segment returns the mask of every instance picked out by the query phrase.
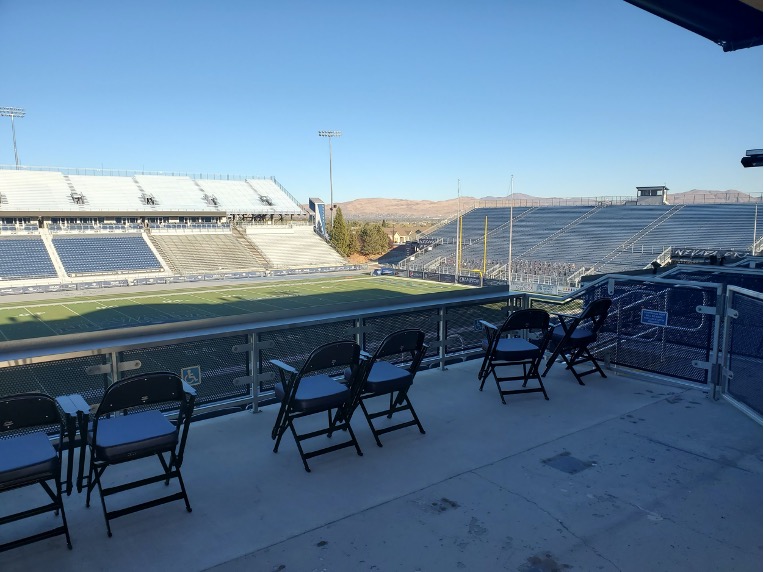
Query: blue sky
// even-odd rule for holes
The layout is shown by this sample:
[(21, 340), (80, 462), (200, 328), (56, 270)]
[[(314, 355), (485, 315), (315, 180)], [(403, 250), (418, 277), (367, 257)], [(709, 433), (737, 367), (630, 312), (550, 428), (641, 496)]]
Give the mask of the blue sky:
[[(28, 115), (15, 123), (21, 164), (275, 176), (297, 199), (328, 195), (328, 141), (317, 136), (318, 130), (342, 130), (343, 136), (333, 141), (335, 201), (367, 197), (453, 199), (460, 178), (463, 196), (506, 196), (512, 174), (516, 191), (538, 196), (633, 195), (636, 186), (665, 184), (674, 192), (698, 189), (762, 191), (761, 169), (743, 169), (738, 162), (746, 149), (762, 146), (762, 47), (727, 53), (713, 43), (618, 0), (451, 1), (447, 0), (328, 1), (182, 1), (78, 2), (0, 0), (0, 51), (3, 55), (0, 106), (25, 107)], [(0, 164), (14, 163), (10, 121), (0, 117)]]

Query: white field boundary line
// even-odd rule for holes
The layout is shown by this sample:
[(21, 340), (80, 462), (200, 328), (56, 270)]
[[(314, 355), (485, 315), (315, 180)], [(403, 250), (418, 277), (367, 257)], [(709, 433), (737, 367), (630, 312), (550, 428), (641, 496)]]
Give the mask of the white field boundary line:
[[(263, 285), (256, 285), (229, 287), (189, 289), (179, 289), (172, 292), (181, 295), (185, 293), (194, 296), (199, 294), (224, 292), (231, 291), (238, 291), (257, 290), (276, 287), (282, 287), (289, 282), (280, 282)], [(67, 304), (78, 304), (90, 302), (108, 302), (120, 300), (125, 300), (126, 296), (105, 298), (98, 296), (92, 296), (79, 300), (72, 300), (64, 302)], [(165, 292), (161, 293), (149, 293), (131, 296), (128, 298), (134, 300), (161, 297), (167, 297), (168, 293)], [(30, 305), (35, 308), (40, 307), (60, 306), (64, 304), (60, 301), (53, 301)], [(24, 309), (25, 305), (11, 306), (4, 306), (0, 305), (0, 310), (7, 310)], [(342, 279), (342, 281), (347, 281), (371, 280), (377, 277), (365, 277), (348, 278)], [(303, 285), (304, 281), (294, 281), (295, 284)]]

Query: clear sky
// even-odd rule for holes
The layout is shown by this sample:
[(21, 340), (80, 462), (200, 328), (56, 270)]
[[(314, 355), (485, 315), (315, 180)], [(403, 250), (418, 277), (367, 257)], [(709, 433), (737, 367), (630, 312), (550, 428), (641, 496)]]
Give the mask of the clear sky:
[[(634, 195), (636, 186), (666, 184), (674, 193), (694, 189), (762, 191), (762, 169), (743, 169), (739, 162), (746, 149), (762, 147), (762, 47), (725, 53), (715, 44), (619, 0), (434, 0), (178, 1), (0, 0), (0, 106), (25, 107), (27, 116), (15, 122), (22, 165), (113, 168), (175, 172), (273, 176), (302, 202), (312, 195), (329, 199), (328, 141), (318, 137), (318, 130), (342, 130), (342, 137), (333, 141), (335, 201), (369, 197), (440, 199), (455, 198), (459, 178), (463, 196), (506, 196), (512, 174), (516, 191), (538, 196)], [(10, 119), (0, 118), (0, 164), (14, 163)]]

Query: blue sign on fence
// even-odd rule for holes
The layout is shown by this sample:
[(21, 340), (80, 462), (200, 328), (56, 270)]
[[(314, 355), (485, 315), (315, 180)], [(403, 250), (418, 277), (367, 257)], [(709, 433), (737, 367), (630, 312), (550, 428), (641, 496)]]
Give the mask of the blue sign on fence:
[(642, 324), (666, 327), (668, 323), (668, 313), (664, 311), (643, 309), (641, 311), (641, 322)]
[(187, 383), (192, 386), (200, 385), (201, 381), (201, 373), (200, 366), (191, 366), (181, 369), (181, 378)]

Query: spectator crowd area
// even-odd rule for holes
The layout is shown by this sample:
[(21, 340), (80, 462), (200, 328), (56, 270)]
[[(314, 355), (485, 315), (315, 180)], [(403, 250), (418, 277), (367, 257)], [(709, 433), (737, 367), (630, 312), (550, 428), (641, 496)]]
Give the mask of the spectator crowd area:
[(673, 205), (625, 205), (522, 207), (512, 209), (512, 224), (510, 224), (510, 207), (476, 208), (452, 220), (429, 233), (425, 240), (436, 247), (421, 249), (397, 264), (411, 268), (437, 272), (452, 272), (458, 258), (461, 272), (484, 269), (487, 277), (505, 277), (510, 253), (509, 241), (511, 225), (512, 245), (512, 273), (561, 279), (576, 278), (584, 274), (614, 273), (649, 268), (655, 260), (663, 264), (673, 248), (697, 249), (742, 252), (761, 251), (762, 214), (761, 203), (727, 204)]
[(166, 277), (194, 274), (221, 273), (342, 266), (348, 263), (322, 237), (315, 233), (306, 210), (273, 178), (210, 179), (137, 173), (97, 175), (44, 170), (0, 170), (0, 286), (59, 284), (82, 280)]

